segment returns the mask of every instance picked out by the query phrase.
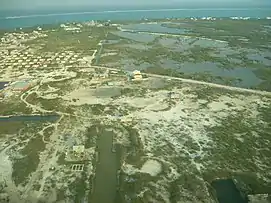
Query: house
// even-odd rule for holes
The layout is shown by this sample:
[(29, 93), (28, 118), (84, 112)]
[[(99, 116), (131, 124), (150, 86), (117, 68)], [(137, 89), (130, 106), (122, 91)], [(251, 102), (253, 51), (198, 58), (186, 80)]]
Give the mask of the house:
[(133, 79), (136, 80), (141, 80), (142, 79), (142, 75), (140, 71), (136, 70), (134, 71), (133, 72)]
[(173, 100), (180, 99), (180, 95), (178, 93), (174, 92), (169, 92), (168, 95), (170, 99), (175, 99)]
[(84, 154), (85, 150), (85, 149), (84, 145), (76, 145), (78, 146), (73, 146), (73, 152), (75, 155), (79, 155), (79, 156), (83, 154)]

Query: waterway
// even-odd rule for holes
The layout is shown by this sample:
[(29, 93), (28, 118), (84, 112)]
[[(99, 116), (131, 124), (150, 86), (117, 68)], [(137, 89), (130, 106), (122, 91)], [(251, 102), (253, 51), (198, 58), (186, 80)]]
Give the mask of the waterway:
[(147, 43), (151, 42), (155, 40), (155, 36), (151, 35), (153, 34), (145, 33), (130, 32), (124, 31), (126, 32), (122, 31), (116, 31), (111, 33), (113, 33), (113, 34), (118, 36), (124, 38), (138, 42)]
[(10, 122), (27, 121), (31, 121), (35, 122), (42, 121), (47, 121), (54, 122), (58, 120), (59, 119), (59, 115), (18, 115), (20, 116), (16, 116), (2, 117), (0, 115), (0, 122)]
[(118, 182), (117, 181), (118, 163), (117, 154), (114, 152), (112, 143), (113, 143), (114, 132), (108, 130), (104, 128), (100, 128), (100, 132), (98, 134), (98, 140), (97, 144), (98, 150), (98, 159), (96, 167), (96, 173), (95, 175), (93, 192), (90, 203), (114, 203), (116, 198)]
[(173, 28), (167, 27), (161, 23), (141, 23), (137, 24), (123, 25), (121, 28), (125, 30), (131, 31), (142, 32), (146, 32), (161, 33), (178, 34), (184, 34), (188, 31), (185, 29)]
[(235, 185), (233, 181), (234, 180), (228, 179), (218, 179), (220, 180), (216, 180), (211, 183), (211, 186), (215, 189), (217, 198), (219, 202), (220, 203), (248, 203), (248, 201), (242, 197), (240, 192)]
[(255, 87), (263, 81), (257, 77), (253, 72), (252, 68), (241, 67), (237, 67), (233, 69), (225, 69), (221, 67), (219, 67), (219, 63), (209, 62), (196, 63), (190, 62), (185, 62), (181, 64), (179, 62), (172, 60), (161, 60), (162, 64), (167, 67), (171, 67), (187, 75), (203, 73), (207, 73), (212, 76), (219, 76), (225, 78), (230, 78), (241, 79), (240, 83), (235, 84), (231, 84), (238, 87), (247, 88)]

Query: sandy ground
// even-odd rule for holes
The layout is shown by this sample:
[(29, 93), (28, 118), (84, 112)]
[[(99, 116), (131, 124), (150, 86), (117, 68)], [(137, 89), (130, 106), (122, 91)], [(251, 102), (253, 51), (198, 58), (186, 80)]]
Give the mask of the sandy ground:
[[(140, 168), (124, 162), (121, 169), (127, 174), (131, 174), (141, 173), (148, 174), (153, 177), (158, 177), (161, 172), (165, 173), (165, 178), (161, 178), (155, 183), (151, 182), (150, 186), (155, 188), (160, 198), (169, 203), (169, 195), (166, 188), (170, 181), (172, 181), (181, 176), (177, 163), (172, 162), (173, 155), (179, 155), (189, 159), (189, 166), (198, 171), (206, 170), (204, 165), (196, 159), (209, 156), (204, 149), (212, 147), (213, 140), (206, 131), (206, 127), (219, 125), (222, 118), (233, 116), (239, 112), (245, 110), (249, 118), (253, 119), (258, 116), (258, 107), (270, 104), (270, 99), (266, 97), (263, 98), (257, 95), (244, 96), (240, 94), (232, 95), (222, 95), (210, 101), (202, 99), (197, 99), (193, 93), (187, 93), (193, 89), (188, 85), (178, 89), (147, 91), (144, 96), (119, 96), (113, 100), (109, 97), (119, 95), (120, 88), (111, 88), (100, 87), (96, 89), (84, 88), (80, 87), (80, 83), (74, 83), (79, 86), (67, 94), (58, 98), (63, 98), (63, 104), (68, 106), (71, 102), (77, 109), (78, 121), (83, 121), (83, 123), (79, 123), (69, 122), (68, 116), (63, 111), (62, 116), (63, 122), (59, 122), (53, 125), (55, 129), (50, 141), (46, 146), (46, 151), (40, 155), (40, 163), (36, 172), (31, 174), (31, 178), (23, 190), (23, 197), (31, 199), (32, 196), (45, 199), (48, 194), (47, 200), (53, 202), (56, 200), (56, 190), (47, 191), (48, 181), (53, 178), (59, 181), (58, 187), (61, 187), (66, 176), (60, 170), (67, 170), (60, 167), (56, 173), (58, 177), (55, 177), (55, 173), (49, 171), (49, 167), (57, 165), (58, 151), (63, 151), (64, 147), (63, 142), (59, 139), (59, 135), (66, 132), (70, 134), (78, 135), (78, 141), (82, 139), (82, 133), (86, 131), (86, 126), (89, 126), (89, 121), (82, 118), (89, 117), (88, 112), (80, 111), (80, 107), (85, 104), (120, 105), (124, 107), (132, 107), (138, 110), (132, 111), (126, 117), (136, 121), (135, 128), (139, 133), (139, 138), (143, 145), (145, 156), (147, 159)], [(48, 90), (41, 92), (34, 88), (28, 92), (35, 91), (44, 98), (50, 98), (58, 95), (59, 89), (54, 87), (48, 86)], [(0, 169), (6, 177), (10, 176), (11, 167), (9, 159), (5, 154), (1, 153), (1, 160), (5, 160), (5, 164), (0, 164)], [(130, 142), (125, 133), (118, 131), (116, 139), (118, 143), (129, 146)], [(169, 106), (168, 101), (168, 94), (171, 90), (179, 96), (174, 105)], [(23, 93), (21, 99), (27, 103), (27, 105), (40, 112), (45, 112), (38, 105), (27, 102)], [(41, 185), (40, 190), (33, 192), (32, 186), (37, 180)], [(193, 142), (197, 147), (192, 152), (187, 142)], [(111, 118), (104, 116), (102, 119), (104, 123), (111, 123)], [(150, 189), (145, 189), (136, 195), (141, 196)], [(244, 139), (242, 135), (236, 135), (236, 139), (242, 140)], [(156, 157), (157, 150), (161, 152), (163, 156)], [(94, 157), (95, 151), (93, 147), (90, 157)], [(162, 172), (162, 165), (166, 166), (167, 170)], [(38, 177), (40, 172), (44, 173), (41, 179)], [(77, 101), (70, 101), (73, 99)]]
[(147, 173), (151, 175), (151, 176), (155, 176), (159, 174), (162, 170), (162, 166), (161, 165), (158, 161), (154, 160), (147, 160), (142, 167), (140, 171), (143, 173)]

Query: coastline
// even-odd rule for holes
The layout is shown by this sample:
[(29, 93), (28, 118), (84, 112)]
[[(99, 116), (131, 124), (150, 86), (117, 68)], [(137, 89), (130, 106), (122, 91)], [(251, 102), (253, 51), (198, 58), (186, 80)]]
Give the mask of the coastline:
[(77, 11), (79, 12), (52, 11), (48, 10), (41, 13), (38, 11), (30, 13), (30, 14), (25, 11), (20, 13), (13, 11), (6, 12), (4, 15), (0, 16), (0, 30), (10, 30), (18, 28), (26, 28), (45, 25), (60, 24), (62, 23), (75, 22), (81, 23), (93, 20), (96, 21), (105, 21), (109, 20), (116, 21), (136, 21), (144, 19), (156, 20), (168, 18), (172, 19), (203, 18), (219, 18), (223, 19), (228, 18), (234, 18), (265, 19), (270, 18), (271, 8), (269, 7), (257, 7), (255, 8), (168, 8), (146, 9), (133, 9), (103, 10)]

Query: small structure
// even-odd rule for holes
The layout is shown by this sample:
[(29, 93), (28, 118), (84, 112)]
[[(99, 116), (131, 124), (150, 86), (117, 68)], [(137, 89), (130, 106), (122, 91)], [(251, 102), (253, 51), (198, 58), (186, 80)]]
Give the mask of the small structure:
[(133, 72), (133, 79), (136, 80), (142, 80), (142, 75), (140, 71), (136, 70), (134, 71)]
[(71, 166), (71, 170), (74, 171), (80, 171), (78, 172), (83, 171), (84, 167), (84, 164), (74, 164)]
[(180, 95), (178, 93), (174, 92), (169, 92), (168, 95), (169, 98), (175, 100), (176, 100), (180, 99)]
[(118, 72), (119, 71), (112, 70), (111, 69), (110, 74), (117, 74)]
[(73, 152), (73, 154), (75, 157), (79, 157), (83, 158), (85, 154), (85, 147), (83, 145), (79, 145), (77, 146), (73, 146), (73, 151), (72, 149)]

